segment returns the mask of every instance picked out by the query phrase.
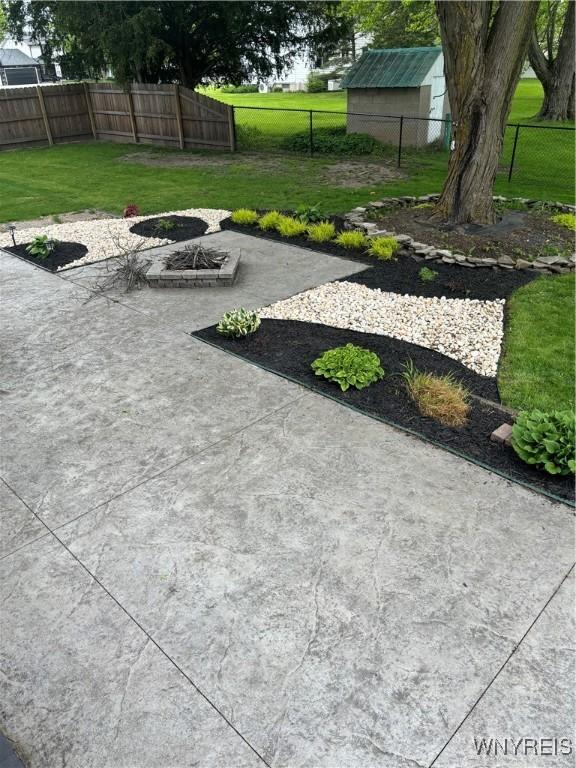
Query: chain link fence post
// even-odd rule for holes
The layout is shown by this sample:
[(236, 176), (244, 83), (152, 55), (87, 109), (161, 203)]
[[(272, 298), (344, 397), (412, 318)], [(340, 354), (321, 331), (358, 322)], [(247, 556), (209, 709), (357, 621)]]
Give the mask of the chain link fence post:
[(314, 150), (313, 141), (313, 110), (309, 110), (309, 152), (311, 158)]
[(397, 167), (400, 168), (401, 164), (402, 142), (404, 117), (403, 114), (400, 118), (399, 135), (398, 148)]
[(508, 181), (511, 181), (514, 163), (516, 151), (518, 140), (520, 125), (517, 123), (516, 127), (513, 146), (510, 164), (508, 175)]

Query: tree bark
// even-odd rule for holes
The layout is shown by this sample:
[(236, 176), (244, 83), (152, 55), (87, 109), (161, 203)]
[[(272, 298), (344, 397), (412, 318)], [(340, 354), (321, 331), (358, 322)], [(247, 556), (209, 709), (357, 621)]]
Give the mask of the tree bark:
[(518, 81), (539, 3), (510, 0), (500, 2), (495, 13), (491, 2), (484, 0), (437, 0), (436, 4), (444, 53), (444, 67), (453, 121), (454, 148), (450, 157), (447, 177), (439, 200), (433, 212), (433, 219), (455, 223), (491, 224), (495, 219), (492, 192), (502, 148), (504, 132), (512, 98)]
[(542, 50), (535, 31), (532, 33), (528, 50), (529, 61), (536, 75), (542, 84), (544, 92), (544, 98), (538, 117), (542, 119), (560, 121), (574, 118), (574, 89), (576, 48), (575, 29), (576, 9), (574, 0), (570, 0), (565, 15), (557, 53), (555, 59), (551, 41), (546, 55)]

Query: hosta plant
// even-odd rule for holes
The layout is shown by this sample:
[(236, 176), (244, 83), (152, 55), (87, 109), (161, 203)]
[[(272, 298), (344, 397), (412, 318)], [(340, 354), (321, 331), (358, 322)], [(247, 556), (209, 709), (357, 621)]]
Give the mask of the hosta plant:
[(41, 259), (47, 258), (54, 250), (58, 241), (45, 235), (38, 235), (26, 246), (26, 250), (29, 254)]
[(294, 237), (305, 234), (308, 227), (306, 223), (292, 217), (282, 216), (277, 225), (276, 229), (281, 236), (286, 237)]
[(236, 210), (231, 213), (231, 219), (233, 223), (244, 225), (252, 225), (258, 223), (258, 215), (256, 211), (249, 209), (242, 208)]
[(258, 223), (258, 227), (264, 231), (273, 230), (277, 228), (278, 224), (283, 217), (283, 215), (279, 212), (274, 210), (268, 212), (259, 218)]
[(387, 260), (391, 259), (398, 248), (399, 248), (399, 244), (394, 237), (386, 237), (382, 236), (382, 237), (371, 238), (368, 250), (369, 254), (381, 260)]
[(312, 206), (301, 205), (296, 209), (295, 214), (296, 218), (305, 223), (312, 223), (321, 221), (324, 217), (324, 215), (320, 209), (320, 204)]
[(336, 233), (334, 224), (329, 221), (322, 221), (318, 223), (309, 225), (307, 231), (307, 236), (309, 240), (320, 243), (329, 241), (334, 238)]
[(365, 248), (368, 243), (368, 240), (364, 233), (358, 230), (345, 230), (340, 232), (334, 240), (335, 243), (346, 249), (358, 249)]
[(244, 308), (238, 308), (224, 314), (219, 322), (217, 326), (217, 331), (221, 334), (228, 337), (238, 338), (245, 337), (253, 333), (259, 328), (261, 321), (256, 313), (249, 311)]
[(551, 220), (557, 224), (573, 231), (576, 231), (576, 215), (569, 213), (561, 213), (551, 217)]
[(154, 225), (154, 229), (157, 233), (162, 234), (167, 233), (177, 228), (177, 223), (171, 219), (167, 218), (160, 218)]
[(519, 414), (513, 427), (511, 444), (518, 456), (527, 463), (554, 475), (567, 475), (576, 472), (575, 449), (575, 417), (573, 411), (558, 411), (547, 413), (536, 409), (531, 411), (524, 411)]
[(312, 362), (311, 366), (317, 376), (322, 376), (328, 380), (337, 383), (344, 392), (352, 386), (358, 389), (362, 389), (383, 378), (385, 373), (381, 366), (379, 357), (374, 353), (364, 348), (349, 343), (344, 346), (331, 349), (326, 351), (318, 358)]
[(438, 272), (429, 268), (424, 266), (419, 271), (419, 277), (421, 281), (426, 282), (431, 282), (435, 280), (438, 274)]

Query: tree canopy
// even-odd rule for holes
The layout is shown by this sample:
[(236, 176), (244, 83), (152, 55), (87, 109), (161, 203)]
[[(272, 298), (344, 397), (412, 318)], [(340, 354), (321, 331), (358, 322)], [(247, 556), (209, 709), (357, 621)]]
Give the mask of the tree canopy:
[(179, 81), (190, 88), (207, 81), (239, 84), (253, 77), (267, 78), (279, 73), (290, 64), (296, 54), (303, 51), (324, 52), (349, 34), (350, 21), (335, 11), (334, 2), (229, 2), (147, 1), (85, 2), (46, 0), (14, 0), (3, 3), (10, 31), (20, 37), (26, 25), (37, 39), (43, 40), (44, 60), (51, 61), (55, 51), (62, 51), (58, 58), (68, 76), (97, 76), (110, 69), (120, 83), (135, 80), (146, 82)]
[(372, 37), (371, 47), (385, 48), (429, 46), (439, 43), (439, 28), (433, 0), (381, 0), (377, 2), (366, 0), (342, 0), (342, 12), (352, 19), (358, 31), (370, 33)]

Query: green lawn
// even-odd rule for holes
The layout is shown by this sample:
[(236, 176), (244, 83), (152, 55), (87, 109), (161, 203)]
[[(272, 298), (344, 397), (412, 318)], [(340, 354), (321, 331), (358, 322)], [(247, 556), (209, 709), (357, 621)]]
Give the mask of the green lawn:
[(562, 275), (553, 277), (539, 278), (515, 292), (507, 304), (508, 316), (503, 356), (501, 362), (499, 376), (499, 387), (502, 401), (514, 408), (536, 408), (551, 410), (574, 407), (575, 397), (574, 387), (575, 347), (574, 319), (575, 313), (575, 275)]

